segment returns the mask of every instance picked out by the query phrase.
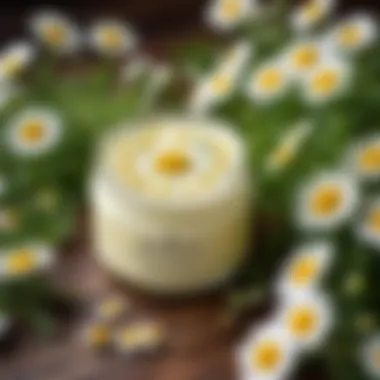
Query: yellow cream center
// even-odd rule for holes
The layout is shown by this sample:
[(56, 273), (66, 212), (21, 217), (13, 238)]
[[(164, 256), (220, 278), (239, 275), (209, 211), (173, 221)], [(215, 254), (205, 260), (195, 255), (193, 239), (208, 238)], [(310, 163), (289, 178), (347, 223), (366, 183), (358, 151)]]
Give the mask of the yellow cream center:
[(336, 186), (332, 185), (323, 185), (316, 189), (314, 194), (311, 197), (309, 206), (311, 213), (320, 216), (326, 216), (333, 213), (338, 210), (342, 203), (342, 192), (340, 188)]
[(365, 148), (361, 151), (358, 158), (358, 164), (361, 169), (368, 171), (376, 170), (380, 170), (380, 145), (376, 145)]
[(260, 342), (257, 346), (252, 349), (251, 360), (253, 367), (265, 372), (270, 372), (275, 370), (278, 366), (281, 360), (282, 356), (281, 350), (277, 342), (268, 340), (266, 341)]
[(287, 321), (290, 332), (299, 338), (306, 337), (312, 333), (315, 329), (317, 325), (317, 317), (314, 310), (312, 308), (305, 306), (301, 306), (289, 311), (287, 318)]
[(92, 346), (98, 347), (103, 346), (108, 342), (110, 337), (110, 333), (108, 328), (106, 325), (102, 324), (94, 324), (88, 328), (87, 335), (87, 337), (88, 343)]
[(42, 34), (43, 34), (43, 38), (45, 42), (51, 45), (60, 45), (64, 43), (67, 35), (67, 31), (66, 27), (60, 24), (55, 23), (51, 22), (44, 27)]
[(273, 91), (277, 89), (281, 86), (283, 79), (282, 73), (278, 69), (274, 68), (269, 68), (267, 69), (262, 71), (259, 75), (257, 79), (258, 87), (265, 91)]
[(45, 125), (43, 121), (37, 118), (33, 118), (23, 123), (20, 129), (19, 135), (22, 141), (30, 143), (38, 142), (39, 141), (44, 137), (45, 133)]
[(352, 47), (357, 45), (360, 41), (361, 34), (359, 28), (355, 25), (347, 25), (343, 27), (339, 30), (338, 36), (338, 40), (340, 44), (345, 46)]
[(318, 61), (319, 56), (317, 48), (316, 48), (312, 46), (304, 46), (299, 48), (293, 53), (292, 60), (293, 66), (298, 69), (308, 69), (316, 65)]
[(32, 251), (25, 249), (21, 249), (13, 252), (6, 258), (5, 266), (8, 273), (15, 274), (21, 274), (27, 272), (33, 268), (35, 264), (35, 258)]
[(226, 75), (220, 74), (219, 75), (215, 75), (211, 80), (211, 88), (214, 93), (219, 94), (223, 94), (227, 92), (229, 90), (231, 81), (230, 80)]
[(339, 75), (335, 70), (331, 69), (326, 69), (316, 73), (312, 79), (311, 86), (314, 92), (321, 94), (327, 94), (332, 92), (337, 86), (339, 82)]
[(368, 217), (367, 224), (370, 228), (373, 231), (378, 234), (380, 233), (380, 208), (375, 208), (377, 209), (372, 210), (369, 215)]
[(318, 268), (317, 260), (310, 255), (304, 255), (299, 258), (296, 261), (290, 268), (290, 282), (296, 285), (304, 285), (312, 280), (315, 276), (317, 272)]
[(303, 8), (303, 13), (305, 18), (311, 21), (316, 20), (322, 17), (323, 15), (323, 9), (322, 7), (317, 0), (312, 0), (307, 3)]
[(240, 7), (237, 1), (235, 0), (223, 0), (221, 6), (221, 14), (227, 18), (234, 18), (238, 16), (240, 11)]
[(192, 166), (191, 158), (185, 153), (180, 151), (174, 150), (168, 150), (163, 152), (162, 152), (156, 156), (155, 161), (155, 168), (158, 173), (162, 174), (171, 175), (175, 176), (184, 174), (190, 170)]
[(123, 34), (119, 29), (115, 28), (106, 28), (100, 32), (100, 42), (105, 46), (111, 47), (114, 48), (120, 47), (123, 43)]

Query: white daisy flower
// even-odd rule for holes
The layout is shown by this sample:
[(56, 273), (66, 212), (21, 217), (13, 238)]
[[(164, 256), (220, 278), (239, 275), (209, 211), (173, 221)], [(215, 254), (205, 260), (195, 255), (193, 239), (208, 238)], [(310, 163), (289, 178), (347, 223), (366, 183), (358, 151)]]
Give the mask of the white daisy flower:
[(350, 66), (342, 61), (335, 59), (327, 60), (307, 74), (304, 79), (302, 85), (302, 90), (305, 97), (306, 101), (312, 104), (319, 104), (341, 96), (347, 89), (350, 83), (351, 75), (351, 70)]
[(288, 378), (295, 366), (297, 353), (295, 344), (291, 339), (288, 332), (285, 328), (277, 324), (270, 324), (267, 326), (261, 327), (253, 331), (238, 349), (237, 355), (239, 379), (246, 380), (256, 379), (259, 380), (280, 380)]
[(38, 243), (31, 243), (3, 250), (0, 260), (0, 277), (2, 281), (4, 281), (27, 276), (39, 272), (43, 272), (52, 267), (54, 256), (51, 247)]
[(356, 181), (349, 175), (339, 172), (322, 172), (316, 176), (304, 186), (302, 187), (297, 199), (297, 217), (299, 226), (306, 229), (327, 230), (340, 227), (353, 215), (357, 208), (359, 191)]
[(273, 61), (265, 63), (261, 66), (253, 71), (248, 80), (247, 92), (253, 101), (264, 103), (275, 100), (283, 96), (289, 88), (291, 83), (291, 77), (290, 72), (282, 60), (273, 60)]
[(60, 12), (51, 10), (43, 10), (38, 12), (31, 18), (30, 25), (31, 30), (37, 40), (47, 48), (58, 53), (73, 53), (79, 48), (81, 41), (80, 33), (77, 27), (70, 18)]
[(380, 198), (375, 198), (367, 208), (364, 214), (364, 216), (359, 226), (359, 230), (358, 230), (360, 238), (365, 242), (372, 246), (376, 249), (380, 249)]
[(279, 142), (272, 152), (270, 154), (266, 164), (267, 168), (270, 172), (277, 172), (290, 165), (294, 160), (297, 154), (313, 131), (313, 126), (311, 122), (307, 120), (305, 120), (298, 123), (280, 137)]
[(163, 327), (156, 322), (150, 321), (138, 321), (140, 322), (135, 322), (119, 329), (115, 337), (115, 345), (120, 352), (126, 353), (130, 353), (144, 351), (149, 351), (153, 349), (156, 349), (163, 344), (165, 337), (165, 333)]
[(211, 1), (206, 10), (206, 21), (211, 27), (218, 31), (224, 31), (233, 29), (237, 26), (251, 18), (256, 16), (259, 10), (259, 7), (256, 0), (211, 0)]
[(331, 32), (328, 37), (335, 48), (344, 53), (354, 52), (369, 47), (377, 38), (378, 34), (378, 30), (376, 22), (370, 15), (357, 13), (347, 17), (338, 24)]
[(380, 134), (373, 134), (366, 137), (361, 140), (353, 145), (353, 146), (349, 151), (347, 161), (348, 170), (350, 170), (355, 175), (359, 178), (365, 180), (376, 180), (380, 178)]
[(361, 365), (369, 375), (375, 379), (380, 377), (380, 333), (376, 332), (369, 337), (364, 343), (361, 348), (359, 354), (360, 363)]
[(59, 143), (62, 135), (62, 125), (61, 121), (56, 113), (50, 109), (38, 108), (31, 108), (21, 112), (13, 118), (7, 127), (7, 131), (8, 147), (13, 153), (22, 156), (36, 156), (41, 155), (50, 151)]
[(294, 29), (300, 31), (304, 31), (313, 28), (322, 22), (330, 15), (333, 10), (335, 6), (335, 0), (307, 0), (294, 10), (291, 16), (291, 23)]
[(19, 75), (27, 69), (35, 58), (35, 49), (30, 43), (26, 42), (15, 42), (8, 46), (0, 52), (0, 81), (5, 81), (13, 79)]
[(137, 46), (137, 38), (135, 33), (129, 24), (120, 22), (116, 20), (100, 20), (90, 30), (89, 38), (91, 47), (98, 53), (107, 56), (120, 57), (132, 51)]
[(283, 296), (287, 296), (306, 292), (312, 289), (319, 287), (331, 264), (334, 254), (334, 248), (330, 243), (323, 241), (316, 241), (314, 242), (306, 243), (296, 248), (285, 263), (281, 270), (276, 282), (276, 290), (279, 295)]
[(200, 80), (193, 91), (190, 96), (189, 107), (190, 111), (197, 113), (205, 112), (209, 110), (217, 104), (225, 100), (232, 94), (236, 87), (237, 82), (236, 73), (232, 70), (219, 70), (221, 71), (216, 71), (210, 75)]
[(331, 330), (334, 321), (332, 305), (329, 299), (323, 293), (311, 292), (298, 293), (290, 297), (286, 298), (280, 309), (277, 317), (280, 324), (284, 326), (288, 332), (292, 340), (302, 349), (315, 350), (325, 343), (328, 335)]

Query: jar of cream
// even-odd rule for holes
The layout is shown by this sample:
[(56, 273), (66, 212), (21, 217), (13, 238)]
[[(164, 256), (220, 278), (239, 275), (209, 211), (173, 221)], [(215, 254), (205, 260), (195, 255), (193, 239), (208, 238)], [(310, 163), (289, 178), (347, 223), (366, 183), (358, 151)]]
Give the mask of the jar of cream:
[(227, 278), (237, 269), (246, 252), (250, 234), (251, 196), (250, 182), (245, 164), (242, 142), (232, 129), (218, 121), (172, 116), (162, 116), (121, 126), (109, 134), (102, 143), (98, 153), (90, 183), (90, 191), (92, 218), (92, 237), (95, 253), (101, 264), (119, 278), (124, 279), (140, 288), (163, 294), (179, 294), (193, 292), (214, 286)]

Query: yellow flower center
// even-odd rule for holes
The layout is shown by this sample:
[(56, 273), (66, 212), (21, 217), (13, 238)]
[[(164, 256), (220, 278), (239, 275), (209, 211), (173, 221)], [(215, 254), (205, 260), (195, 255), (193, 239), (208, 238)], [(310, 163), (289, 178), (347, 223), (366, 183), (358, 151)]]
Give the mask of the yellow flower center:
[(102, 30), (99, 35), (99, 39), (102, 45), (113, 48), (117, 48), (121, 46), (123, 43), (123, 34), (119, 29), (115, 27), (113, 28), (109, 27)]
[(317, 273), (318, 269), (318, 264), (317, 259), (310, 255), (303, 255), (297, 259), (295, 263), (291, 266), (289, 274), (290, 282), (298, 286), (306, 284), (313, 280)]
[(155, 162), (155, 167), (158, 172), (162, 174), (175, 175), (179, 175), (183, 174), (187, 172), (191, 169), (192, 164), (190, 158), (184, 153), (180, 151), (174, 150), (169, 150), (161, 153), (156, 157)]
[(11, 77), (16, 75), (21, 71), (22, 67), (22, 63), (18, 56), (17, 56), (13, 54), (9, 54), (9, 55), (5, 57), (1, 60), (0, 65), (3, 71), (7, 77)]
[(98, 347), (103, 346), (108, 343), (110, 337), (110, 333), (108, 328), (106, 325), (102, 324), (94, 324), (88, 328), (86, 336), (88, 343), (92, 346)]
[(311, 84), (312, 89), (317, 93), (322, 94), (327, 94), (332, 92), (337, 86), (339, 82), (339, 75), (335, 70), (331, 69), (324, 69), (315, 74), (312, 79)]
[(211, 78), (211, 87), (212, 91), (216, 94), (224, 94), (229, 90), (231, 82), (229, 77), (227, 75), (219, 74)]
[(380, 234), (380, 208), (376, 208), (370, 212), (368, 217), (367, 224), (371, 230), (375, 232), (376, 234)]
[(281, 349), (276, 341), (267, 340), (260, 343), (252, 349), (251, 358), (251, 362), (253, 367), (265, 372), (269, 372), (274, 371), (281, 361), (282, 355)]
[(288, 145), (284, 145), (277, 148), (273, 153), (271, 161), (276, 165), (285, 165), (289, 163), (293, 157), (294, 150)]
[(295, 68), (300, 69), (308, 69), (316, 65), (318, 61), (319, 56), (317, 48), (312, 46), (303, 46), (299, 48), (293, 53), (292, 59), (292, 63)]
[(6, 271), (11, 274), (21, 274), (25, 273), (29, 271), (34, 267), (35, 263), (35, 258), (33, 252), (27, 249), (20, 249), (12, 252), (8, 255), (10, 256), (6, 258), (5, 265)]
[(313, 21), (318, 19), (322, 17), (323, 15), (323, 9), (321, 5), (317, 0), (312, 0), (305, 4), (303, 8), (303, 13), (306, 19)]
[(380, 145), (373, 145), (362, 150), (359, 155), (358, 160), (358, 167), (366, 171), (380, 170)]
[(240, 11), (240, 7), (238, 1), (234, 0), (223, 0), (221, 6), (221, 12), (223, 16), (230, 19), (234, 18), (238, 16)]
[(45, 25), (42, 32), (42, 37), (45, 42), (50, 45), (56, 46), (60, 45), (64, 43), (67, 36), (67, 28), (59, 23), (54, 23), (52, 22)]
[(162, 335), (161, 329), (154, 325), (147, 323), (149, 324), (143, 324), (130, 327), (126, 328), (121, 332), (120, 339), (122, 346), (129, 347), (144, 345), (153, 345), (157, 343), (161, 339)]
[(338, 210), (342, 203), (342, 192), (340, 188), (336, 186), (325, 184), (327, 185), (322, 185), (317, 188), (314, 193), (311, 197), (310, 202), (310, 211), (314, 214), (320, 216), (326, 216), (333, 213)]
[(305, 306), (301, 306), (289, 311), (287, 318), (287, 322), (290, 332), (299, 338), (306, 337), (312, 333), (315, 329), (317, 325), (317, 317), (315, 312), (312, 308)]
[(121, 300), (117, 299), (110, 299), (105, 301), (104, 301), (100, 304), (98, 312), (100, 317), (106, 319), (114, 318), (117, 317), (122, 313), (123, 309), (123, 304)]
[(264, 70), (259, 74), (257, 79), (257, 83), (260, 88), (265, 91), (273, 91), (277, 89), (281, 86), (283, 79), (283, 78), (282, 74), (279, 69), (275, 68), (269, 68)]
[(26, 142), (31, 143), (37, 142), (43, 138), (45, 133), (45, 125), (43, 121), (37, 118), (34, 118), (24, 122), (21, 127), (20, 130), (19, 134), (22, 141)]
[(355, 25), (346, 25), (341, 28), (338, 34), (338, 40), (341, 45), (351, 47), (356, 46), (360, 41), (361, 34), (359, 28)]

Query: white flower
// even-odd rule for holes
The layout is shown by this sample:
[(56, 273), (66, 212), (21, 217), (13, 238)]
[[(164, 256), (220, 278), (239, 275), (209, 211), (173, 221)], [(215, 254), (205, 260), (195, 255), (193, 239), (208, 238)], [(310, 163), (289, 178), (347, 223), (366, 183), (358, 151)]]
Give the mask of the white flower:
[(204, 78), (200, 79), (190, 96), (189, 107), (190, 111), (197, 113), (207, 112), (210, 109), (217, 104), (227, 99), (232, 94), (236, 87), (237, 82), (236, 73), (232, 70), (222, 70), (220, 71), (216, 71)]
[(334, 28), (328, 36), (333, 46), (343, 53), (354, 52), (368, 47), (376, 40), (378, 31), (375, 19), (369, 15), (357, 13), (347, 17), (336, 26)]
[(298, 293), (292, 297), (286, 298), (284, 303), (279, 311), (278, 319), (280, 324), (287, 330), (292, 340), (298, 345), (300, 349), (304, 349), (313, 350), (318, 348), (325, 343), (327, 337), (332, 327), (334, 320), (332, 306), (329, 299), (323, 293), (315, 292), (306, 292), (304, 293)]
[(334, 248), (330, 243), (323, 241), (316, 241), (303, 244), (295, 249), (285, 263), (281, 270), (276, 282), (276, 290), (278, 294), (285, 297), (300, 293), (303, 293), (320, 286), (322, 281), (332, 262), (334, 254)]
[(341, 96), (349, 87), (351, 76), (351, 70), (350, 66), (342, 61), (335, 59), (331, 59), (325, 61), (307, 74), (303, 80), (302, 88), (306, 101), (312, 104), (319, 104)]
[(348, 154), (347, 163), (348, 170), (352, 171), (357, 177), (366, 180), (375, 180), (380, 178), (380, 134), (373, 134), (364, 138), (358, 142), (353, 145)]
[(242, 40), (235, 43), (227, 49), (227, 50), (222, 56), (219, 65), (220, 71), (229, 71), (233, 72), (237, 75), (241, 73), (245, 68), (248, 61), (252, 55), (253, 51), (253, 47), (249, 41)]
[(367, 339), (362, 346), (359, 353), (359, 357), (361, 366), (366, 370), (369, 375), (376, 379), (380, 377), (380, 333), (376, 332)]
[(361, 221), (359, 225), (358, 232), (361, 239), (372, 246), (376, 249), (380, 249), (380, 198), (375, 198), (370, 204), (367, 208)]
[(115, 57), (120, 57), (133, 50), (137, 44), (137, 37), (129, 24), (120, 22), (116, 20), (100, 20), (90, 30), (89, 38), (91, 47), (98, 53), (103, 55)]
[(3, 281), (27, 276), (31, 274), (43, 272), (50, 268), (52, 266), (54, 257), (51, 247), (44, 244), (36, 243), (32, 243), (19, 246), (15, 246), (9, 249), (2, 250), (0, 260), (0, 279)]
[(217, 31), (223, 31), (230, 30), (234, 28), (250, 18), (254, 17), (258, 12), (258, 3), (254, 0), (211, 0), (211, 1), (206, 10), (206, 22)]
[(298, 123), (280, 137), (279, 142), (272, 152), (270, 154), (266, 164), (267, 168), (270, 172), (276, 172), (290, 165), (294, 160), (297, 154), (313, 131), (313, 126), (311, 122), (307, 120), (305, 120)]
[(36, 39), (46, 47), (51, 50), (58, 53), (73, 53), (79, 48), (81, 41), (80, 33), (76, 25), (65, 15), (57, 11), (49, 10), (42, 10), (33, 16), (30, 22), (30, 27)]
[(150, 72), (154, 66), (154, 62), (148, 57), (144, 55), (138, 54), (132, 57), (125, 65), (122, 69), (122, 80), (128, 83), (135, 81), (144, 76)]
[(329, 171), (331, 172), (323, 172), (317, 175), (303, 187), (302, 187), (297, 199), (297, 215), (298, 223), (301, 228), (321, 230), (327, 230), (339, 227), (345, 223), (353, 214), (356, 211), (358, 203), (358, 187), (356, 181), (349, 175), (339, 172)]
[(260, 327), (253, 331), (238, 349), (237, 355), (239, 379), (244, 380), (279, 380), (288, 379), (296, 363), (296, 357), (297, 353), (295, 344), (291, 339), (289, 334), (283, 326), (276, 324), (266, 326)]
[(253, 70), (253, 71), (248, 80), (247, 92), (253, 101), (264, 103), (275, 100), (283, 96), (289, 88), (291, 81), (291, 77), (290, 72), (282, 60), (274, 60), (273, 61), (264, 63), (263, 65)]
[(332, 11), (335, 5), (335, 0), (307, 0), (294, 10), (291, 16), (291, 23), (294, 29), (300, 31), (304, 31), (312, 28), (323, 22)]
[[(35, 49), (30, 43), (26, 42), (15, 42), (4, 49), (0, 53), (0, 81), (12, 80), (23, 72), (27, 69), (35, 57)], [(4, 85), (2, 82), (2, 86)]]
[(23, 111), (12, 119), (7, 128), (8, 148), (15, 154), (22, 156), (36, 156), (41, 155), (50, 151), (59, 143), (62, 133), (62, 122), (53, 110), (41, 108), (31, 108)]

